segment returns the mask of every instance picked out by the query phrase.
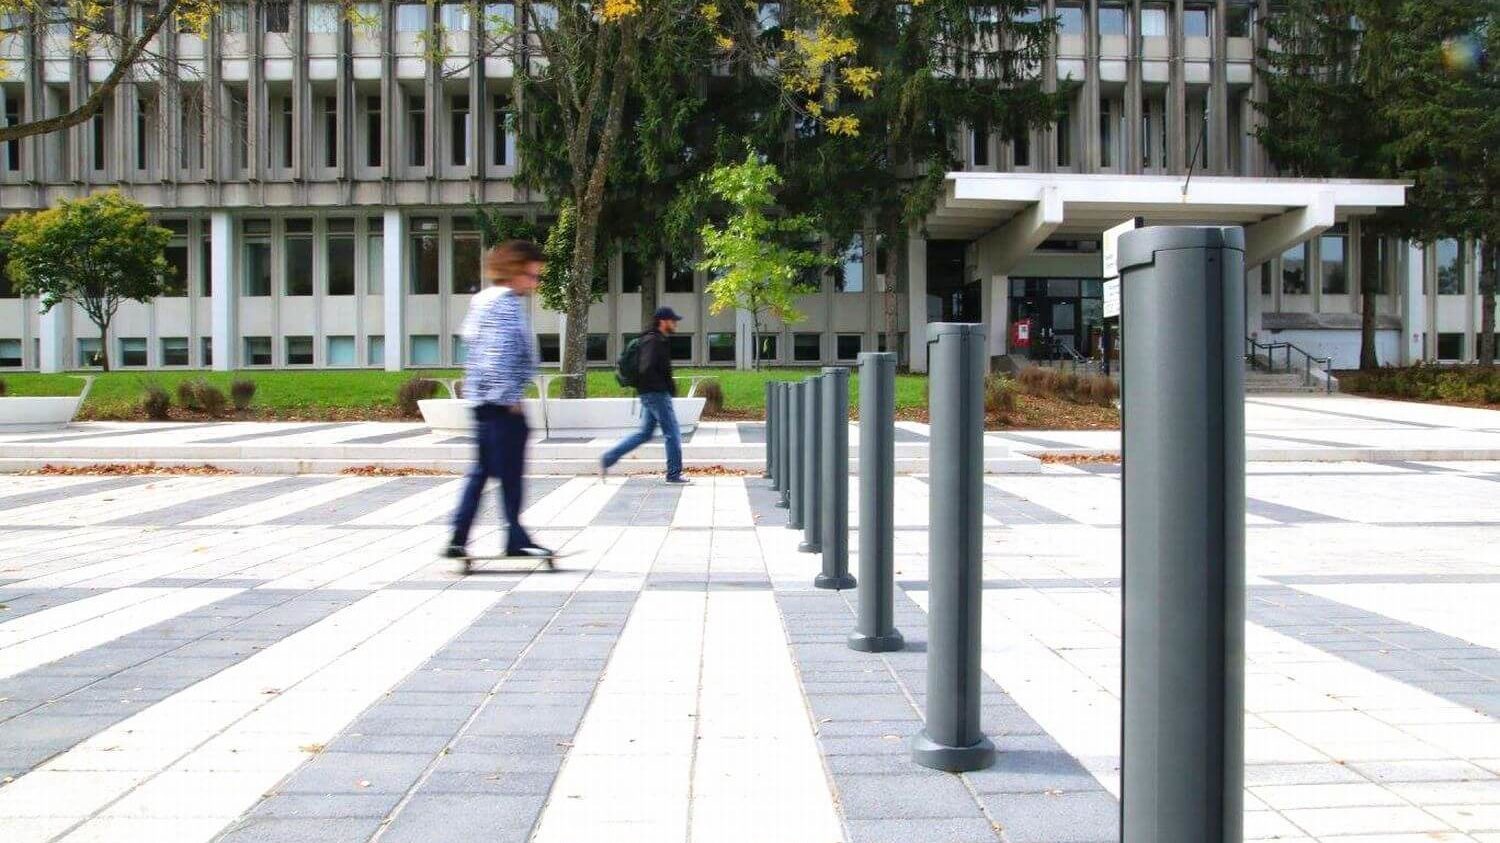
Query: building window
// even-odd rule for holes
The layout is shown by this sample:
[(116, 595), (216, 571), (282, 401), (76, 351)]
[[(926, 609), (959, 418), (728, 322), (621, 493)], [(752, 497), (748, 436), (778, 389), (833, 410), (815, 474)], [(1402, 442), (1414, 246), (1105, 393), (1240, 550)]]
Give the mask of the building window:
[(630, 250), (623, 250), (622, 255), (621, 293), (641, 293), (646, 275), (646, 269), (637, 253)]
[(288, 33), (290, 29), (290, 3), (286, 0), (265, 0), (263, 11), (265, 31), (272, 33)]
[[(170, 337), (160, 339), (161, 359), (161, 366), (189, 366), (189, 342), (187, 337)], [(141, 354), (144, 360), (144, 349)]]
[[(896, 335), (896, 347), (894, 350), (897, 356), (898, 362), (906, 360), (907, 333), (899, 331)], [(877, 337), (877, 350), (881, 352), (893, 351), (888, 346), (888, 335), (882, 331)]]
[(1464, 333), (1440, 333), (1438, 337), (1437, 352), (1437, 359), (1445, 361), (1457, 361), (1463, 359), (1463, 345)]
[(370, 335), (367, 339), (367, 350), (366, 361), (368, 365), (377, 366), (383, 366), (385, 356), (384, 339), (384, 335)]
[(285, 358), (287, 365), (312, 365), (314, 361), (313, 338), (309, 336), (287, 336), (285, 340), (286, 353)]
[(166, 247), (164, 254), (169, 269), (163, 297), (183, 297), (187, 295), (188, 274), (189, 270), (188, 247), (184, 244), (173, 244)]
[(425, 365), (430, 366), (441, 364), (441, 359), (439, 339), (436, 335), (413, 335), (411, 339), (411, 364), (420, 366)]
[(451, 348), (452, 360), (455, 365), (463, 365), (467, 359), (467, 344), (463, 337), (458, 335), (451, 336)]
[[(201, 241), (199, 252), (199, 269), (200, 295), (204, 297), (211, 297), (213, 293), (212, 260), (212, 241), (210, 236), (204, 236)], [(206, 222), (203, 228), (207, 228)]]
[(287, 220), (284, 241), (284, 294), (288, 296), (313, 296), (313, 238), (310, 230), (311, 220)]
[(736, 336), (732, 333), (709, 333), (707, 337), (708, 351), (708, 361), (712, 363), (725, 362), (734, 362), (736, 358)]
[(672, 334), (668, 339), (669, 351), (671, 360), (675, 362), (684, 362), (691, 361), (693, 356), (692, 342), (693, 334)]
[(668, 255), (666, 259), (667, 270), (664, 292), (669, 293), (694, 293), (694, 271), (691, 257), (685, 257)]
[(383, 234), (370, 234), (367, 238), (367, 293), (371, 295), (382, 295), (384, 291), (384, 259)]
[(81, 338), (77, 340), (78, 366), (85, 368), (94, 368), (101, 367), (103, 362), (99, 337), (93, 338)]
[(1072, 129), (1071, 116), (1072, 102), (1067, 102), (1063, 107), (1059, 114), (1056, 126), (1056, 159), (1058, 168), (1072, 167), (1073, 133)]
[(496, 166), (503, 167), (509, 163), (509, 151), (508, 147), (511, 130), (512, 114), (509, 97), (502, 95), (496, 95), (493, 102), (493, 131), (491, 140), (492, 148), (492, 163)]
[(1098, 11), (1098, 32), (1100, 36), (1124, 36), (1128, 34), (1128, 21), (1126, 9), (1123, 5), (1107, 4), (1101, 4)]
[[(450, 163), (454, 166), (466, 166), (468, 162), (468, 145), (470, 133), (470, 120), (469, 97), (465, 95), (456, 95), (450, 98)], [(445, 9), (450, 7), (445, 5)]]
[(1231, 2), (1227, 8), (1225, 25), (1227, 37), (1236, 38), (1247, 38), (1251, 37), (1254, 8), (1252, 4), (1236, 3)]
[(988, 126), (984, 124), (980, 124), (971, 131), (971, 160), (974, 167), (988, 167), (990, 163), (990, 134)]
[(586, 339), (586, 362), (608, 362), (608, 334), (590, 333)]
[(1361, 291), (1382, 294), (1386, 293), (1386, 263), (1388, 256), (1386, 241), (1380, 237), (1365, 234), (1360, 239), (1361, 261)]
[(426, 2), (402, 2), (396, 6), (396, 31), (411, 33), (422, 32), (427, 29), (428, 11)]
[(771, 333), (758, 334), (755, 351), (755, 359), (759, 361), (776, 361), (778, 357), (778, 335)]
[(1031, 166), (1030, 153), (1030, 131), (1024, 130), (1013, 139), (1013, 163), (1016, 168), (1027, 168)]
[(560, 338), (558, 334), (539, 334), (537, 338), (539, 351), (539, 362), (546, 364), (558, 364), (561, 359)]
[(95, 171), (103, 172), (106, 168), (106, 130), (104, 114), (102, 110), (90, 120), (91, 130), (92, 166)]
[(200, 340), (200, 365), (208, 367), (213, 366), (213, 346), (212, 337), (202, 337)]
[(356, 358), (355, 342), (353, 336), (328, 336), (326, 342), (326, 361), (328, 366), (351, 366), (355, 364)]
[(1099, 127), (1100, 141), (1099, 154), (1101, 167), (1113, 167), (1112, 147), (1113, 143), (1110, 99), (1101, 98), (1099, 105)]
[(793, 337), (794, 342), (793, 353), (793, 361), (798, 362), (817, 362), (822, 359), (821, 340), (821, 333), (796, 333)]
[(323, 98), (324, 167), (335, 168), (338, 164), (338, 97), (329, 96)]
[(221, 23), (222, 31), (227, 34), (245, 34), (248, 30), (248, 5), (244, 2), (230, 2), (222, 4), (222, 12)]
[(1325, 235), (1320, 238), (1321, 291), (1324, 295), (1342, 295), (1348, 293), (1348, 284), (1346, 262), (1347, 237), (1341, 233), (1336, 235)]
[(1436, 249), (1437, 277), (1437, 290), (1440, 295), (1460, 295), (1464, 294), (1463, 261), (1459, 241), (1455, 239), (1445, 239), (1437, 242)]
[(264, 336), (244, 337), (244, 355), (246, 366), (269, 366), (273, 365), (271, 338)]
[(411, 220), (412, 232), (410, 237), (412, 253), (411, 262), (411, 293), (421, 295), (436, 295), (439, 291), (439, 259), (438, 220), (434, 218), (420, 218)]
[(1165, 6), (1157, 5), (1148, 5), (1141, 9), (1141, 33), (1143, 37), (1166, 37), (1168, 33), (1168, 11)]
[(1080, 5), (1068, 4), (1057, 4), (1056, 11), (1058, 24), (1056, 32), (1060, 35), (1072, 35), (1081, 36), (1085, 34), (1085, 25), (1084, 10)]
[(1183, 29), (1185, 37), (1209, 37), (1210, 16), (1208, 8), (1198, 8), (1190, 7), (1183, 10)]
[(289, 96), (282, 96), (280, 100), (280, 113), (279, 124), (276, 128), (279, 139), (279, 150), (280, 156), (275, 165), (284, 168), (289, 168), (293, 166), (294, 152), (294, 126), (295, 122), (293, 98)]
[(855, 361), (863, 350), (863, 334), (839, 334), (836, 339), (836, 349), (837, 359), (841, 361)]
[(849, 293), (863, 292), (865, 255), (863, 235), (855, 234), (851, 238), (847, 247), (840, 257), (840, 266), (837, 277), (838, 291)]
[(463, 294), (477, 293), (481, 287), (481, 267), (482, 247), (480, 235), (475, 233), (455, 233), (453, 240), (453, 292)]
[(446, 30), (454, 32), (467, 32), (471, 27), (468, 2), (453, 2), (444, 2), (440, 9), (440, 18), (442, 25)]
[(230, 146), (227, 165), (236, 174), (242, 173), (249, 167), (249, 115), (245, 91), (241, 90), (229, 93), (228, 114)]
[(144, 171), (150, 168), (152, 146), (151, 142), (154, 138), (152, 114), (153, 104), (146, 93), (138, 93), (135, 100), (136, 104), (135, 115), (136, 132), (135, 137), (136, 169)]
[[(327, 293), (331, 296), (344, 296), (353, 295), (355, 291), (355, 241), (352, 229), (352, 220), (329, 220), (330, 232), (327, 239), (325, 254), (325, 264), (327, 276)], [(335, 222), (349, 225), (347, 232), (333, 232)]]
[(382, 98), (378, 95), (366, 96), (366, 122), (365, 139), (366, 165), (373, 168), (381, 166), (382, 158), (382, 140), (384, 129), (382, 114)]
[(246, 220), (242, 228), (246, 236), (242, 251), (242, 284), (243, 294), (248, 297), (265, 296), (271, 295), (271, 245), (268, 238), (270, 226), (269, 220)]
[(417, 167), (425, 166), (426, 158), (426, 139), (425, 98), (420, 95), (408, 95), (408, 145), (409, 153), (408, 162), (410, 166)]
[(19, 368), (23, 366), (23, 346), (20, 339), (7, 338), (0, 340), (0, 367), (9, 368)]
[[(20, 125), (22, 110), (20, 96), (5, 94), (4, 99), (4, 110), (5, 124), (9, 126)], [(21, 157), (21, 145), (19, 139), (7, 141), (4, 145), (5, 170), (12, 172), (20, 171)]]
[(333, 3), (321, 2), (314, 2), (307, 5), (306, 9), (308, 33), (329, 34), (336, 33), (339, 28), (340, 18), (338, 6)]
[(1309, 291), (1309, 287), (1307, 275), (1307, 244), (1303, 243), (1292, 247), (1284, 252), (1282, 256), (1282, 287), (1284, 295), (1306, 295)]

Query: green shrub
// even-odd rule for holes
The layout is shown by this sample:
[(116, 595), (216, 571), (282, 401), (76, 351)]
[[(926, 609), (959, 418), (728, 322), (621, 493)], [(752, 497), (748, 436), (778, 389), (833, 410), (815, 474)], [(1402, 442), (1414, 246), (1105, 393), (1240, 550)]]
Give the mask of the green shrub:
[(250, 407), (256, 392), (257, 387), (254, 381), (243, 379), (235, 379), (231, 385), (230, 392), (235, 409), (241, 411), (246, 410)]
[(1094, 375), (1081, 379), (1080, 387), (1080, 403), (1087, 403), (1099, 406), (1108, 407), (1112, 406), (1119, 393), (1118, 385), (1111, 379), (1100, 375)]
[(1374, 371), (1348, 373), (1341, 378), (1341, 387), (1350, 393), (1407, 400), (1486, 404), (1500, 404), (1500, 368), (1475, 366), (1445, 366), (1419, 365), (1405, 368), (1385, 368)]
[(997, 374), (991, 374), (986, 377), (985, 383), (984, 402), (986, 416), (1001, 415), (1016, 411), (1019, 388), (1015, 380), (1009, 377)]
[(230, 402), (223, 391), (206, 381), (199, 381), (196, 391), (196, 396), (202, 411), (215, 418), (223, 417)]
[(710, 415), (717, 415), (722, 413), (725, 399), (723, 388), (719, 380), (712, 378), (705, 378), (698, 382), (695, 394), (705, 399), (704, 413)]
[(410, 378), (400, 385), (397, 395), (397, 404), (402, 415), (406, 417), (416, 417), (420, 415), (419, 401), (434, 398), (438, 393), (440, 385), (436, 380), (418, 375)]
[(158, 384), (150, 384), (145, 389), (141, 402), (142, 409), (151, 420), (168, 420), (172, 401), (170, 394)]
[(199, 397), (200, 386), (205, 383), (201, 379), (182, 380), (176, 386), (176, 399), (179, 406), (187, 410), (194, 412), (202, 411), (203, 407)]

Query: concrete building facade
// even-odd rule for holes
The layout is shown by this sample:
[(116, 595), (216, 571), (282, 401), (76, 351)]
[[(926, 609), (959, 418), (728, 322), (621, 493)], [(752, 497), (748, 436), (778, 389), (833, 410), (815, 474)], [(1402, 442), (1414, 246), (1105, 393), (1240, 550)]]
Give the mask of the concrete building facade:
[[(158, 77), (141, 73), (121, 86), (100, 116), (71, 130), (0, 145), (0, 209), (30, 209), (115, 186), (147, 205), (174, 234), (168, 257), (178, 270), (178, 287), (152, 303), (123, 306), (108, 338), (112, 364), (122, 368), (441, 367), (462, 363), (459, 325), (478, 280), (480, 236), (470, 215), (475, 202), (545, 216), (545, 204), (515, 182), (513, 71), (508, 57), (483, 55), (484, 25), (515, 14), (511, 4), (489, 4), (477, 19), (467, 3), (377, 2), (356, 4), (365, 25), (351, 25), (331, 2), (231, 2), (209, 36), (174, 32), (160, 35), (155, 48), (182, 71)], [(1070, 109), (1056, 126), (1010, 143), (981, 128), (954, 139), (965, 165), (948, 177), (948, 195), (908, 243), (910, 289), (897, 289), (899, 348), (914, 370), (926, 367), (921, 324), (939, 319), (988, 322), (994, 352), (1097, 353), (1100, 333), (1100, 231), (1122, 221), (1244, 224), (1258, 247), (1251, 270), (1248, 337), (1289, 340), (1342, 366), (1357, 364), (1362, 287), (1377, 285), (1382, 362), (1472, 359), (1477, 352), (1476, 244), (1446, 240), (1427, 246), (1366, 236), (1360, 218), (1402, 200), (1400, 185), (1276, 180), (1253, 136), (1259, 87), (1253, 62), (1266, 2), (1047, 1), (1032, 12), (1060, 20), (1054, 60), (1040, 70), (1049, 88), (1072, 90)], [(782, 365), (841, 363), (884, 346), (887, 246), (870, 231), (829, 247), (842, 260), (800, 304), (805, 321), (753, 328), (745, 314), (709, 315), (704, 273), (685, 255), (645, 267), (626, 253), (610, 258), (608, 294), (589, 313), (589, 359), (605, 365), (640, 327), (641, 289), (654, 284), (658, 299), (686, 316), (673, 353), (685, 364), (746, 365), (755, 341), (761, 360)], [(0, 36), (0, 119), (9, 124), (56, 114), (81, 101), (110, 68), (107, 56), (72, 52), (65, 25)], [(44, 315), (0, 280), (0, 371), (88, 368), (101, 343), (86, 316), (60, 307)], [(544, 361), (557, 360), (565, 327), (557, 314), (537, 310), (535, 324)], [(1020, 349), (1014, 327), (1022, 320), (1040, 341)]]

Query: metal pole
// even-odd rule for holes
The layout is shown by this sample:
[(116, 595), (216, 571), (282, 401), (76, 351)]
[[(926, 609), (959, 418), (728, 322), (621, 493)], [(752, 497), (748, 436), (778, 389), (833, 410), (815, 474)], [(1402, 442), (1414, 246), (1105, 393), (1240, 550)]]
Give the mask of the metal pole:
[(823, 398), (822, 376), (813, 376), (807, 381), (808, 385), (803, 411), (804, 452), (802, 489), (806, 501), (802, 514), (804, 533), (798, 548), (800, 552), (817, 553), (821, 551), (822, 498), (821, 493), (821, 422)]
[(847, 589), (856, 587), (856, 580), (848, 571), (848, 413), (849, 370), (841, 367), (826, 367), (820, 380), (823, 394), (820, 404), (821, 424), (821, 478), (819, 491), (821, 499), (821, 532), (822, 570), (815, 578), (815, 587), (830, 589)]
[(803, 464), (805, 460), (805, 426), (803, 422), (803, 413), (804, 397), (808, 388), (805, 382), (791, 384), (790, 392), (788, 433), (790, 438), (789, 454), (790, 458), (788, 477), (790, 507), (787, 525), (788, 529), (801, 529), (805, 501), (803, 491)]
[(886, 652), (903, 649), (905, 640), (894, 624), (893, 490), (894, 484), (894, 392), (896, 355), (890, 352), (860, 354), (859, 412), (859, 535), (858, 578), (863, 585), (858, 592), (858, 615), (855, 629), (848, 638), (848, 645), (854, 650), (868, 652)]
[(774, 401), (774, 383), (768, 380), (765, 384), (765, 426), (764, 430), (765, 442), (765, 453), (762, 479), (768, 479), (773, 476), (774, 440), (772, 433), (772, 424)]
[(789, 444), (788, 429), (789, 416), (788, 411), (790, 384), (786, 382), (777, 383), (778, 392), (776, 432), (777, 440), (777, 456), (776, 489), (780, 494), (774, 506), (785, 509), (790, 507), (790, 489), (788, 483), (789, 456), (788, 451)]
[(1124, 316), (1134, 343), (1124, 366), (1123, 489), (1123, 684), (1121, 840), (1125, 843), (1240, 843), (1242, 837), (1245, 579), (1244, 370), (1240, 352), (1244, 323), (1244, 235), (1240, 228), (1159, 227), (1125, 234), (1120, 241)]
[(928, 639), (926, 725), (911, 741), (912, 759), (923, 766), (953, 772), (982, 769), (994, 763), (995, 748), (980, 728), (980, 651), (982, 567), (983, 431), (983, 383), (986, 371), (986, 336), (983, 324), (934, 323), (929, 325), (930, 498)]

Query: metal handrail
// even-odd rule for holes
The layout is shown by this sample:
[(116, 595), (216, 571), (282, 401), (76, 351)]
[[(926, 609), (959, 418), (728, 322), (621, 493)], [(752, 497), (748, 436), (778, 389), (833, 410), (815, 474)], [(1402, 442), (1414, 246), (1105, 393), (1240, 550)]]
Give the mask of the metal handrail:
[(538, 385), (538, 394), (544, 429), (544, 437), (550, 437), (550, 424), (547, 406), (549, 386), (552, 381), (559, 379), (569, 379), (578, 378), (584, 376), (576, 373), (558, 373), (554, 374), (544, 373), (539, 373), (534, 378)]
[(1094, 361), (1085, 357), (1080, 353), (1069, 343), (1055, 337), (1051, 339), (1054, 357), (1059, 349), (1063, 350), (1075, 373), (1081, 365), (1086, 370), (1092, 370), (1095, 366)]
[(1321, 364), (1324, 374), (1325, 392), (1332, 394), (1331, 357), (1316, 357), (1290, 342), (1281, 342), (1261, 343), (1251, 337), (1245, 337), (1246, 351), (1245, 357), (1252, 367), (1256, 367), (1260, 364), (1255, 352), (1260, 351), (1265, 352), (1265, 370), (1273, 374), (1277, 372), (1274, 354), (1278, 350), (1284, 351), (1285, 369), (1286, 373), (1296, 373), (1292, 363), (1292, 353), (1300, 354), (1304, 364), (1302, 371), (1304, 386), (1312, 386), (1311, 372), (1314, 363)]

